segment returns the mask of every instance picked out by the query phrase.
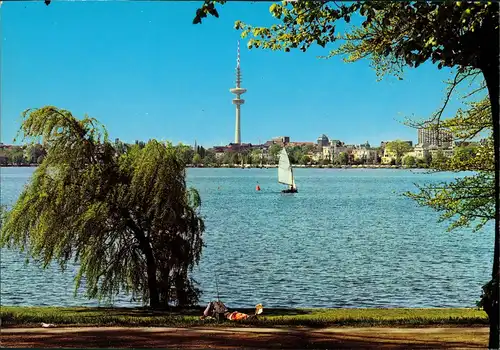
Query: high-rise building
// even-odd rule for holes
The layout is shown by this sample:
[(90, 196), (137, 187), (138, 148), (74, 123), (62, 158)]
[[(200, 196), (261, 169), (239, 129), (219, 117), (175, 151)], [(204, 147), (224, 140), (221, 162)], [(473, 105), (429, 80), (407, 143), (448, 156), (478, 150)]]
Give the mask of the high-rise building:
[(440, 147), (442, 146), (446, 146), (452, 142), (453, 138), (451, 133), (439, 129), (435, 127), (424, 127), (418, 129), (418, 144), (426, 146), (436, 146)]
[(320, 147), (328, 146), (329, 142), (329, 138), (324, 133), (317, 138), (317, 145)]
[(236, 87), (230, 89), (230, 92), (237, 96), (231, 101), (236, 107), (235, 135), (234, 144), (241, 144), (241, 127), (240, 123), (241, 113), (241, 105), (244, 104), (245, 100), (240, 98), (242, 94), (248, 90), (241, 88), (241, 81), (240, 58), (240, 48), (238, 40), (237, 51), (237, 55), (236, 78)]

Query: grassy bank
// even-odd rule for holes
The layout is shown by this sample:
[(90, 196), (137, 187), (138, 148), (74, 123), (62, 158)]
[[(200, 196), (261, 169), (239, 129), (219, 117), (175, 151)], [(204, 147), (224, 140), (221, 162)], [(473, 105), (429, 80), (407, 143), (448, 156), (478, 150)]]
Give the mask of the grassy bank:
[[(167, 327), (224, 326), (249, 326), (268, 327), (291, 326), (321, 327), (342, 326), (355, 326), (359, 327), (376, 326), (396, 326), (400, 327), (445, 325), (450, 326), (486, 326), (488, 322), (485, 312), (477, 309), (456, 308), (430, 309), (264, 309), (264, 314), (257, 320), (238, 322), (223, 321), (219, 323), (212, 321), (203, 321), (198, 318), (202, 313), (202, 308), (179, 311), (153, 311), (137, 308), (90, 308), (76, 307), (72, 308), (54, 307), (8, 307), (2, 306), (0, 312), (2, 327), (39, 326), (41, 322), (72, 326), (163, 326)], [(249, 314), (253, 313), (253, 309), (238, 309)]]

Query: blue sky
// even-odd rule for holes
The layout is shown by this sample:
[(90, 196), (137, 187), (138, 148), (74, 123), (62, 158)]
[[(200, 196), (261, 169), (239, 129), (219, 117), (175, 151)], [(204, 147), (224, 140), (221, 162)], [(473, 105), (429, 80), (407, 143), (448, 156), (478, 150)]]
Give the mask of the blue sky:
[[(268, 10), (270, 3), (231, 2), (220, 8), (220, 19), (208, 18), (200, 25), (192, 25), (192, 19), (201, 2), (54, 2), (48, 7), (38, 2), (6, 2), (2, 3), (1, 141), (10, 144), (20, 125), (20, 113), (27, 108), (51, 105), (70, 110), (78, 117), (86, 113), (105, 123), (111, 138), (118, 137), (127, 142), (153, 138), (208, 146), (226, 144), (234, 139), (234, 107), (229, 89), (235, 85), (236, 44), (240, 33), (232, 28), (237, 18), (252, 24), (266, 25), (273, 22)], [(322, 133), (349, 143), (361, 143), (367, 140), (375, 146), (382, 140), (401, 139), (416, 140), (416, 131), (400, 124), (405, 115), (427, 116), (439, 106), (443, 98), (444, 80), (450, 78), (450, 71), (438, 69), (429, 64), (407, 71), (403, 82), (388, 78), (379, 83), (367, 60), (351, 64), (343, 63), (339, 57), (324, 61), (316, 56), (327, 54), (327, 49), (315, 48), (305, 53), (299, 51), (288, 53), (246, 49), (246, 41), (241, 41), (241, 63), (246, 104), (242, 106), (242, 141), (255, 143), (286, 134), (296, 141), (313, 141)], [(459, 102), (454, 101), (448, 111), (455, 111)]]

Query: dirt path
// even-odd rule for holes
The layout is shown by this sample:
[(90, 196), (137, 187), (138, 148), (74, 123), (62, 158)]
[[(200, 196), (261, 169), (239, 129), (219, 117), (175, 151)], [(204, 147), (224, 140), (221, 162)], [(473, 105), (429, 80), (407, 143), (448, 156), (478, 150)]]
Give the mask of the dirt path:
[(486, 348), (488, 336), (488, 329), (484, 327), (478, 328), (331, 328), (314, 330), (301, 328), (278, 329), (274, 328), (137, 328), (115, 327), (97, 328), (16, 328), (2, 329), (0, 335), (1, 347), (13, 347), (22, 348), (33, 347), (42, 348), (57, 347), (72, 348), (91, 347), (176, 348), (218, 348), (223, 349), (246, 348), (285, 348), (290, 349), (323, 348), (403, 349), (407, 348), (418, 349), (472, 349)]

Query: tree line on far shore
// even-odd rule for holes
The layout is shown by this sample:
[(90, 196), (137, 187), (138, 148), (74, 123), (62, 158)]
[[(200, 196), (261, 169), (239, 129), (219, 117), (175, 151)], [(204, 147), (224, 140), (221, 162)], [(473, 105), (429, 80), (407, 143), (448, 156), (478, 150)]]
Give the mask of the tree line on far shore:
[[(193, 147), (181, 143), (177, 145), (167, 142), (177, 153), (180, 160), (187, 165), (209, 167), (219, 167), (223, 165), (232, 166), (240, 166), (241, 164), (258, 166), (263, 165), (277, 165), (279, 158), (279, 153), (283, 146), (276, 144), (271, 145), (268, 150), (256, 149), (239, 152), (226, 152), (221, 156), (217, 156), (213, 150), (198, 146)], [(371, 148), (376, 152), (377, 156), (371, 159), (356, 158), (348, 152), (340, 152), (329, 159), (314, 159), (311, 155), (315, 150), (313, 145), (287, 147), (287, 151), (291, 164), (302, 165), (340, 166), (381, 164), (382, 148)], [(435, 168), (447, 160), (442, 150), (438, 150), (434, 155), (427, 153), (424, 157), (419, 158), (407, 153), (411, 151), (411, 147), (405, 142), (397, 140), (386, 143), (386, 147), (396, 156), (387, 165), (402, 166), (406, 168)], [(18, 166), (37, 165), (41, 164), (47, 152), (44, 146), (40, 144), (30, 144), (28, 145), (14, 145), (0, 149), (0, 165), (7, 166)], [(132, 147), (145, 148), (146, 142), (136, 140), (134, 144), (129, 144), (116, 139), (113, 143), (115, 149), (118, 154), (122, 154)], [(466, 145), (455, 148), (461, 157), (475, 157), (477, 146), (473, 145)]]
[[(198, 147), (197, 151), (185, 145), (181, 153), (182, 153), (186, 163), (195, 166), (216, 167), (224, 165), (233, 166), (239, 166), (242, 164), (259, 166), (260, 165), (276, 165), (279, 161), (279, 153), (284, 147), (278, 144), (273, 144), (265, 151), (261, 149), (246, 150), (241, 152), (226, 152), (221, 156), (216, 156), (215, 152)], [(376, 152), (376, 156), (369, 158), (357, 158), (352, 153), (346, 152), (340, 152), (328, 158), (320, 157), (319, 159), (312, 156), (315, 150), (313, 145), (307, 145), (305, 146), (285, 146), (289, 157), (290, 163), (294, 165), (344, 166), (355, 165), (378, 165), (382, 164), (383, 148), (371, 148), (371, 150)], [(441, 163), (446, 162), (447, 158), (442, 150), (437, 150), (433, 155), (428, 152), (422, 157), (416, 157), (410, 153), (412, 149), (406, 142), (399, 140), (387, 142), (385, 147), (392, 152), (394, 156), (387, 165), (391, 165), (402, 166), (408, 168), (433, 168), (438, 167)], [(474, 157), (478, 147), (473, 144), (466, 144), (455, 148), (455, 152), (460, 153), (462, 157)]]
[(18, 166), (37, 165), (41, 164), (46, 154), (46, 149), (40, 144), (32, 144), (28, 145), (19, 145), (3, 146), (0, 150), (0, 166), (6, 166), (8, 165), (13, 166)]

